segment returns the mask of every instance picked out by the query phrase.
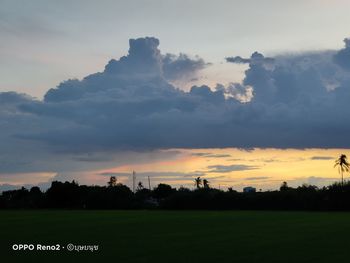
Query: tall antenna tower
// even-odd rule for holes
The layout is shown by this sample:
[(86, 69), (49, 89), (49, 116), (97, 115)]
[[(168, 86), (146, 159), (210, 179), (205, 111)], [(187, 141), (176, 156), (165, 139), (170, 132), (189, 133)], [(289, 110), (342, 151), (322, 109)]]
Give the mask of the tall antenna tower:
[(148, 180), (149, 190), (151, 190), (151, 187), (150, 176), (148, 176)]
[(136, 173), (134, 170), (132, 174), (133, 186), (133, 193), (135, 193), (135, 187), (136, 177)]

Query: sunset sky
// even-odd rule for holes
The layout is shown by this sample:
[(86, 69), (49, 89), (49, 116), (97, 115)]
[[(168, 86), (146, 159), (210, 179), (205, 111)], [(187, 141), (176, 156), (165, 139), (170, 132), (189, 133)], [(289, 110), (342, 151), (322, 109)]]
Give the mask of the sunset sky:
[(147, 178), (150, 175), (151, 181), (168, 183), (172, 185), (194, 188), (193, 177), (198, 176), (208, 179), (210, 183), (213, 187), (225, 189), (232, 187), (238, 191), (247, 186), (253, 186), (258, 189), (269, 190), (275, 189), (280, 186), (282, 180), (286, 180), (292, 186), (298, 186), (304, 183), (309, 184), (316, 185), (320, 187), (339, 180), (338, 170), (334, 168), (334, 161), (338, 156), (339, 152), (347, 152), (343, 149), (307, 149), (303, 150), (293, 149), (251, 149), (247, 150), (243, 149), (232, 148), (230, 149), (224, 149), (168, 150), (173, 152), (174, 158), (141, 164), (130, 164), (122, 165), (117, 167), (99, 171), (94, 174), (114, 175), (118, 177), (122, 183), (128, 183), (131, 177), (130, 170), (134, 169), (138, 171), (137, 178), (146, 186), (148, 185)]
[(333, 162), (341, 154), (350, 154), (350, 30), (350, 2), (343, 0), (311, 0), (283, 1), (279, 0), (159, 1), (84, 1), (0, 0), (0, 191), (24, 185), (38, 185), (46, 189), (53, 180), (75, 180), (82, 184), (106, 184), (110, 175), (116, 176), (119, 182), (129, 185), (133, 169), (146, 187), (148, 175), (153, 186), (161, 182), (177, 186), (194, 187), (193, 179), (198, 176), (208, 179), (212, 186), (224, 189), (231, 187), (240, 191), (245, 185), (264, 190), (277, 189), (284, 180), (294, 187), (304, 183), (323, 186), (339, 180), (340, 176)]

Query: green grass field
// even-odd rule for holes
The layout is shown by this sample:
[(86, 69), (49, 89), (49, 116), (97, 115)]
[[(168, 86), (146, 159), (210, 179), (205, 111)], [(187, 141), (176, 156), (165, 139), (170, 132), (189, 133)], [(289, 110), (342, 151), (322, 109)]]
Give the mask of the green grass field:
[[(241, 211), (124, 211), (0, 211), (0, 224), (1, 228), (0, 239), (1, 262), (60, 262), (74, 258), (80, 262), (107, 262), (107, 260), (115, 262), (261, 262), (350, 262), (350, 213), (279, 212)], [(70, 252), (66, 250), (42, 252), (34, 251), (12, 251), (11, 246), (17, 243), (27, 243), (65, 246), (69, 243), (83, 245), (98, 244), (100, 249), (96, 252), (85, 251), (79, 252)]]

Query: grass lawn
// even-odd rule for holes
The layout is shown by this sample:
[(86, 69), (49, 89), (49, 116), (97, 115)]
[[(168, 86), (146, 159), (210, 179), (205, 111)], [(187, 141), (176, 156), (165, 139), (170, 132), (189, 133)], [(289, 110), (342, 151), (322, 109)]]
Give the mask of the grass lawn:
[[(244, 262), (349, 262), (350, 254), (350, 213), (283, 212), (249, 211), (66, 211), (0, 211), (0, 252), (1, 262), (63, 262), (66, 258), (70, 263), (74, 257), (75, 262), (124, 262)], [(98, 244), (100, 249), (96, 252), (85, 251), (79, 252), (70, 252), (65, 249), (60, 251), (12, 251), (11, 246), (17, 243), (27, 243), (48, 245), (59, 244), (64, 247), (69, 243), (80, 245)]]

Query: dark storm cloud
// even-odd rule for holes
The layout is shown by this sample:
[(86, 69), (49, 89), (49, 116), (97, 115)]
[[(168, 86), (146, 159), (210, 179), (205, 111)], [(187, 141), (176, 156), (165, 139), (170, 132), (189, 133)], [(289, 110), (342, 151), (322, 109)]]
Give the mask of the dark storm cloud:
[[(44, 165), (48, 157), (53, 162), (57, 153), (77, 155), (78, 162), (93, 160), (97, 163), (104, 160), (105, 156), (97, 157), (93, 153), (111, 153), (126, 150), (146, 151), (151, 149), (184, 148), (207, 148), (236, 147), (244, 149), (254, 149), (254, 147), (300, 148), (315, 147), (350, 147), (347, 143), (350, 132), (350, 117), (347, 113), (350, 109), (350, 73), (339, 64), (339, 57), (346, 60), (348, 45), (340, 51), (329, 51), (276, 56), (271, 58), (255, 51), (247, 61), (249, 65), (242, 82), (226, 85), (218, 84), (215, 89), (205, 86), (194, 86), (187, 92), (176, 88), (167, 80), (194, 74), (207, 64), (199, 58), (191, 59), (187, 56), (162, 55), (158, 48), (159, 40), (155, 38), (130, 39), (129, 53), (118, 60), (111, 59), (105, 67), (104, 71), (92, 74), (80, 80), (75, 79), (65, 81), (47, 92), (42, 102), (24, 95), (13, 93), (0, 93), (0, 141), (3, 145), (0, 150), (1, 168), (7, 171), (26, 168), (35, 171), (33, 166)], [(13, 160), (20, 160), (22, 165), (15, 165)], [(226, 168), (212, 167), (223, 172)], [(93, 155), (83, 157), (86, 152)]]

